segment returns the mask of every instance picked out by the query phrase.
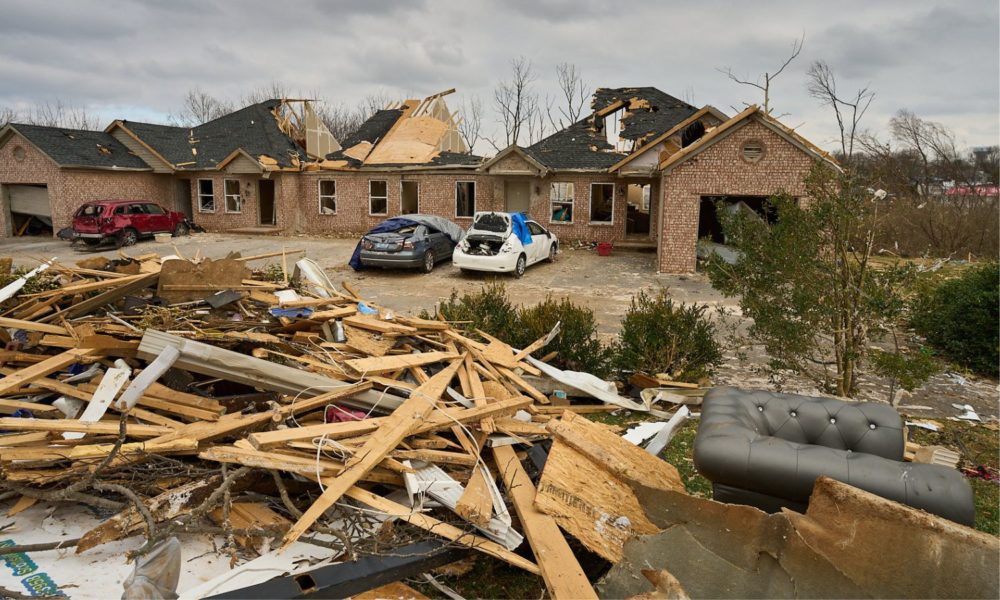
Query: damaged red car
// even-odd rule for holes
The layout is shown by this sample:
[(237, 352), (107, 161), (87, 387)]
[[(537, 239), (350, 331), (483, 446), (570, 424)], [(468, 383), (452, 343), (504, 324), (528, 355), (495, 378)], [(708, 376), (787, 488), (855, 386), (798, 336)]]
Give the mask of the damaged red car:
[(106, 241), (113, 241), (120, 246), (134, 245), (141, 237), (150, 237), (158, 233), (170, 233), (176, 236), (186, 235), (190, 229), (186, 216), (180, 212), (166, 210), (158, 204), (152, 202), (129, 200), (110, 200), (85, 203), (74, 215), (72, 226), (72, 240), (82, 240), (88, 245), (96, 246)]

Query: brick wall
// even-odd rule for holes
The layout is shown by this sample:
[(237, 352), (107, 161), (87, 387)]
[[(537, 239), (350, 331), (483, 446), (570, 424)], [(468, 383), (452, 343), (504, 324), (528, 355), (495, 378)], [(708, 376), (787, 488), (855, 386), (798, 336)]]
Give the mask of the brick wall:
[[(14, 134), (0, 147), (0, 184), (46, 184), (52, 211), (54, 233), (71, 224), (73, 215), (79, 206), (88, 201), (115, 199), (138, 199), (156, 202), (169, 209), (174, 209), (174, 193), (173, 180), (170, 176), (145, 172), (134, 172), (98, 170), (60, 169), (50, 159), (19, 135)], [(9, 207), (4, 196), (0, 201), (0, 236), (4, 236), (9, 229)], [(14, 147), (24, 148), (24, 159), (19, 161), (14, 158)]]
[[(259, 225), (259, 212), (258, 185), (259, 175), (231, 174), (210, 171), (197, 173), (185, 174), (184, 178), (190, 178), (191, 196), (194, 222), (209, 231), (223, 231), (236, 228), (255, 227)], [(239, 180), (241, 197), (239, 212), (230, 212), (226, 211), (224, 180)], [(199, 180), (211, 180), (213, 185), (214, 210), (202, 211), (199, 199)], [(275, 176), (275, 201), (277, 210), (279, 203), (280, 176)], [(276, 217), (278, 227), (287, 227), (282, 211), (278, 211)]]
[[(769, 196), (782, 191), (803, 199), (806, 193), (803, 181), (813, 163), (813, 158), (754, 119), (750, 122), (666, 174), (662, 177), (662, 232), (658, 255), (658, 271), (664, 273), (692, 273), (696, 267), (696, 248), (701, 197), (706, 195)], [(747, 140), (763, 142), (765, 153), (757, 163), (750, 163), (742, 158), (742, 147)], [(656, 214), (651, 225), (656, 226)]]
[[(625, 233), (627, 181), (617, 180), (612, 175), (604, 174), (556, 173), (540, 179), (533, 179), (531, 183), (531, 202), (530, 215), (541, 224), (555, 233), (558, 238), (563, 241), (579, 240), (584, 241), (611, 242), (622, 239)], [(591, 183), (614, 183), (614, 195), (613, 218), (611, 224), (590, 222)], [(574, 183), (573, 223), (551, 222), (551, 183)]]

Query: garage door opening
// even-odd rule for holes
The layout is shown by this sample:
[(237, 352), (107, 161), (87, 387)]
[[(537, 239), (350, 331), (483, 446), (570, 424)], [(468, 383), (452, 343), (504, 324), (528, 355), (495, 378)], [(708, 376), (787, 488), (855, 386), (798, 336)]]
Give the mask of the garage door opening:
[(744, 212), (762, 219), (769, 223), (774, 223), (777, 218), (776, 209), (767, 202), (768, 198), (763, 196), (702, 196), (700, 200), (700, 206), (698, 236), (699, 240), (708, 239), (712, 242), (720, 244), (726, 243), (718, 211), (723, 210), (731, 212)]
[(3, 185), (3, 205), (9, 207), (10, 235), (18, 237), (23, 236), (53, 236), (53, 227), (51, 205), (49, 201), (47, 186), (43, 184), (23, 184), (21, 185)]

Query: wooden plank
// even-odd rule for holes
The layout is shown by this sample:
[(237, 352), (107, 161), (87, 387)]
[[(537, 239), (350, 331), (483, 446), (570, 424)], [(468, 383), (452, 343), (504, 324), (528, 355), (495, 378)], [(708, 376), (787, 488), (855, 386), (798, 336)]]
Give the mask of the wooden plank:
[(462, 363), (462, 359), (458, 359), (415, 390), (406, 401), (383, 421), (378, 430), (361, 449), (348, 462), (345, 469), (310, 507), (287, 533), (283, 540), (283, 549), (295, 541), (355, 484), (384, 458), (408, 435), (412, 433), (423, 419), (432, 411)]
[(46, 413), (47, 414), (61, 414), (60, 410), (54, 406), (29, 402), (5, 399), (0, 399), (0, 414), (13, 414), (19, 410), (28, 410), (36, 414)]
[(12, 318), (0, 317), (0, 327), (20, 329), (21, 330), (60, 335), (65, 335), (67, 332), (65, 328), (60, 326), (52, 325), (31, 321), (26, 321)]
[(381, 333), (389, 333), (414, 334), (418, 332), (417, 328), (404, 325), (388, 321), (381, 320), (368, 316), (353, 316), (342, 319), (344, 323), (351, 326)]
[(0, 447), (12, 447), (24, 445), (36, 445), (40, 443), (44, 443), (48, 441), (51, 436), (46, 432), (30, 432), (32, 433), (10, 434), (0, 435)]
[(505, 486), (517, 512), (525, 534), (538, 562), (538, 566), (550, 595), (553, 599), (573, 599), (598, 598), (558, 527), (555, 520), (535, 508), (535, 489), (511, 446), (492, 447), (493, 455)]
[[(112, 450), (114, 444), (95, 444), (67, 447), (52, 446), (41, 448), (20, 448), (0, 449), (0, 461), (27, 460), (79, 460), (103, 458)], [(169, 442), (159, 443), (152, 441), (128, 443), (121, 445), (118, 454), (123, 457), (136, 455), (155, 454), (191, 453), (197, 451), (198, 445), (196, 440), (180, 438)]]
[(74, 363), (90, 358), (94, 358), (102, 355), (99, 351), (92, 349), (71, 349), (9, 375), (0, 380), (0, 395), (26, 384), (60, 370)]
[[(0, 418), (0, 430), (23, 431), (68, 432), (75, 432), (110, 435), (117, 435), (119, 431), (119, 422), (111, 420), (90, 422), (73, 419), (35, 419), (13, 418)], [(126, 435), (130, 437), (148, 438), (160, 436), (171, 431), (169, 428), (153, 425), (127, 424), (126, 429)]]
[(438, 351), (399, 355), (346, 360), (345, 364), (359, 373), (366, 374), (382, 374), (400, 369), (426, 365), (460, 358), (458, 354)]
[(504, 367), (499, 367), (498, 371), (535, 400), (543, 404), (550, 404), (550, 400), (544, 395), (511, 370)]
[(486, 481), (486, 475), (483, 468), (477, 467), (470, 478), (462, 495), (454, 509), (456, 513), (475, 525), (486, 526), (492, 517), (493, 509), (493, 499)]
[[(345, 491), (345, 495), (375, 509), (456, 543), (469, 547), (504, 561), (535, 575), (541, 574), (539, 566), (508, 550), (501, 545), (486, 538), (468, 532), (402, 505), (372, 493), (357, 486), (354, 486)], [(335, 479), (323, 480), (326, 486), (334, 485)], [(585, 598), (591, 596), (579, 596)]]

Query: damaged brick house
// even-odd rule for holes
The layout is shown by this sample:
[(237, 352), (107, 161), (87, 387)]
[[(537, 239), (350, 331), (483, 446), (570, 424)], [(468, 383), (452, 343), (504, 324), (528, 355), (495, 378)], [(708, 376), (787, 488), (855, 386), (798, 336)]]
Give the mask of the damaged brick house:
[(529, 147), (511, 146), (487, 161), (470, 154), (457, 130), (458, 121), (443, 101), (453, 90), (400, 102), (379, 111), (340, 144), (321, 123), (306, 100), (273, 100), (256, 104), (191, 129), (118, 120), (102, 132), (85, 132), (11, 124), (0, 131), (0, 232), (17, 234), (26, 214), (49, 220), (55, 230), (68, 225), (77, 206), (88, 200), (135, 197), (151, 200), (184, 212), (205, 229), (220, 231), (351, 234), (363, 231), (389, 216), (418, 212), (443, 216), (467, 226), (476, 210), (526, 211), (565, 240), (603, 241), (657, 249), (657, 270), (675, 273), (694, 271), (697, 239), (718, 234), (714, 211), (718, 199), (762, 210), (763, 198), (780, 191), (804, 197), (803, 179), (814, 161), (833, 159), (794, 132), (753, 107), (731, 118), (709, 106), (699, 109), (653, 88), (598, 89), (593, 98), (591, 115)]

